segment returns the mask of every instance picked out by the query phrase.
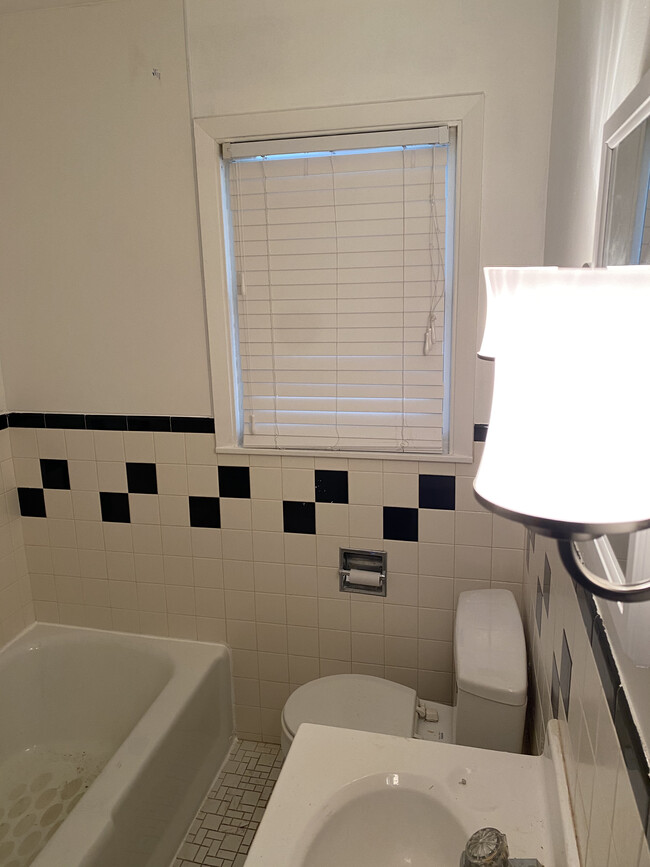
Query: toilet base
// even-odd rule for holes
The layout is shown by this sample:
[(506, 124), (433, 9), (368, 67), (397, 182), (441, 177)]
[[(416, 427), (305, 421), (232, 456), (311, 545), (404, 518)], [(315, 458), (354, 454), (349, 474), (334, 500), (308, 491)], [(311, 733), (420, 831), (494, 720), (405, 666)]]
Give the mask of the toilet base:
[(424, 719), (417, 719), (414, 737), (420, 739), (449, 743), (453, 743), (454, 723), (454, 707), (437, 702), (418, 699), (419, 704), (424, 705), (428, 711), (435, 711), (438, 715), (438, 722), (429, 722)]

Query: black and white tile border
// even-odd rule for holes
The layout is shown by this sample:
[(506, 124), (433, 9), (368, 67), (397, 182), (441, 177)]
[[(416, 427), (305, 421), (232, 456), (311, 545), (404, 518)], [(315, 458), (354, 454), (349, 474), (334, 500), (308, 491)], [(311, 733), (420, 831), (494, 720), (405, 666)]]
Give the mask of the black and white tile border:
[[(420, 474), (417, 478), (417, 490), (413, 487), (413, 507), (383, 505), (383, 539), (416, 542), (419, 538), (419, 516), (421, 510), (454, 511), (456, 499), (456, 478), (450, 475)], [(319, 531), (316, 504), (347, 506), (349, 501), (348, 490), (348, 471), (315, 469), (313, 473), (313, 481), (309, 483), (309, 498), (303, 501), (283, 500), (283, 531), (289, 533), (314, 535)], [(223, 502), (228, 500), (251, 499), (251, 483), (249, 466), (217, 466), (219, 496), (187, 496), (189, 527), (220, 528)], [(126, 491), (100, 490), (99, 495), (102, 521), (112, 523), (131, 523), (129, 495), (158, 495), (156, 463), (125, 462)], [(42, 487), (18, 487), (18, 497), (22, 517), (48, 517), (44, 493), (47, 490), (71, 490), (68, 461), (64, 459), (40, 459), (40, 471)]]
[(172, 866), (177, 867), (194, 867), (199, 864), (208, 867), (243, 867), (251, 844), (265, 810), (282, 765), (282, 756), (278, 745), (247, 741), (234, 743), (228, 759), (214, 783), (192, 824)]

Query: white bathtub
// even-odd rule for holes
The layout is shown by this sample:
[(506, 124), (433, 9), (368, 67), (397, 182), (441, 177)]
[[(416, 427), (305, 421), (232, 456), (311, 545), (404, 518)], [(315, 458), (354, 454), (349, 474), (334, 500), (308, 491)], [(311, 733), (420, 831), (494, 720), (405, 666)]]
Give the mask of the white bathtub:
[(229, 655), (225, 646), (136, 636), (72, 627), (36, 624), (0, 652), (0, 864), (9, 867), (168, 867), (182, 837), (227, 754), (233, 733)]

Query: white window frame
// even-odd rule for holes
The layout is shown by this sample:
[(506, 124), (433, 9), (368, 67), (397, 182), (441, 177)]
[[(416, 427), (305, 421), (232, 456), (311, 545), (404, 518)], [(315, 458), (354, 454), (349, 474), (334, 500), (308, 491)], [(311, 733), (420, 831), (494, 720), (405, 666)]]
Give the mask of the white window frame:
[[(473, 460), (474, 388), (477, 341), (477, 302), (480, 267), (480, 231), (484, 96), (480, 94), (232, 115), (195, 119), (194, 128), (197, 182), (209, 352), (217, 452), (236, 453), (311, 455), (439, 462), (465, 462)], [(448, 454), (242, 448), (238, 443), (239, 401), (234, 350), (234, 334), (229, 285), (232, 281), (229, 232), (225, 211), (226, 182), (220, 145), (230, 142), (427, 127), (439, 124), (457, 127), (457, 191), (454, 236), (454, 306), (451, 339), (451, 377), (449, 447)]]

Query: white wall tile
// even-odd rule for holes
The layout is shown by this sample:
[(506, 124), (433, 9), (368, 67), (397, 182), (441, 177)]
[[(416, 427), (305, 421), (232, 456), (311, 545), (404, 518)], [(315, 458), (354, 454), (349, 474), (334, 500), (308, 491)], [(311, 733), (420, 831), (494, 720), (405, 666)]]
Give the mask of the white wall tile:
[(389, 604), (384, 604), (384, 628), (385, 634), (389, 635), (409, 637), (416, 637), (418, 633), (418, 610), (417, 606), (412, 606)]
[[(129, 494), (130, 517), (132, 522), (143, 524), (161, 524), (161, 510), (163, 507), (163, 500), (172, 500), (183, 499), (187, 510), (187, 498), (176, 498), (165, 496), (158, 497), (150, 494)], [(172, 523), (166, 516), (164, 523)], [(189, 519), (184, 523), (188, 523)]]
[(286, 501), (313, 502), (315, 495), (315, 478), (313, 469), (283, 468), (282, 473), (282, 499)]
[(252, 526), (253, 530), (266, 531), (283, 532), (283, 510), (282, 501), (270, 499), (264, 500), (257, 500), (253, 499), (251, 502), (251, 510)]
[(37, 429), (36, 435), (39, 457), (49, 459), (66, 459), (67, 455), (65, 435), (63, 430), (55, 429)]
[(288, 533), (285, 536), (285, 561), (287, 564), (300, 565), (316, 565), (316, 537), (312, 535)]
[(285, 558), (284, 547), (284, 543), (285, 537), (283, 533), (279, 532), (253, 531), (252, 537), (253, 541), (253, 556), (255, 561), (280, 563), (284, 563)]
[(350, 609), (352, 630), (358, 633), (371, 633), (384, 634), (384, 607), (380, 600), (365, 601), (363, 596), (354, 595), (352, 600)]
[(133, 523), (131, 526), (134, 552), (140, 554), (162, 554), (162, 531), (160, 526), (148, 524), (139, 524)]
[(261, 680), (273, 681), (277, 683), (289, 683), (289, 658), (286, 653), (271, 653), (267, 651), (260, 651), (258, 655), (258, 660)]
[(492, 551), (491, 547), (486, 547), (459, 545), (455, 545), (455, 556), (454, 577), (476, 580), (489, 580), (491, 576), (491, 561)]
[(443, 510), (421, 509), (419, 512), (419, 533), (418, 537), (420, 542), (450, 544), (454, 544), (455, 538), (455, 512), (451, 510)]
[(190, 496), (215, 497), (219, 495), (219, 491), (217, 470), (217, 466), (199, 465), (187, 465), (187, 490)]
[(351, 651), (350, 632), (345, 630), (323, 629), (318, 629), (320, 656), (321, 660), (336, 660), (345, 662), (349, 662), (351, 658)]
[(279, 467), (251, 466), (250, 477), (251, 498), (255, 499), (264, 500), (274, 500), (281, 501), (283, 497), (282, 472)]
[(271, 593), (255, 592), (255, 614), (257, 622), (280, 624), (287, 624), (287, 608), (285, 595)]
[(124, 461), (125, 457), (123, 435), (122, 431), (99, 430), (93, 432), (95, 454), (97, 461)]
[(194, 578), (197, 588), (222, 588), (224, 583), (223, 568), (223, 563), (221, 559), (211, 558), (202, 558), (194, 556), (193, 560)]
[(154, 440), (154, 445), (155, 459), (157, 463), (172, 464), (186, 464), (185, 443), (185, 435), (181, 433), (161, 432), (154, 432), (153, 436)]
[[(351, 505), (349, 508), (349, 532), (352, 537), (360, 537), (370, 539), (374, 538), (380, 540), (383, 533), (383, 510), (381, 506), (363, 505)], [(320, 528), (319, 523), (316, 528)]]
[(129, 462), (144, 463), (150, 463), (155, 462), (156, 456), (154, 444), (154, 433), (147, 431), (128, 431), (123, 433), (123, 437), (125, 460)]
[(385, 472), (383, 480), (383, 504), (387, 506), (417, 508), (419, 497), (418, 476), (417, 472)]
[[(383, 503), (383, 478), (381, 472), (356, 472), (350, 471), (348, 474), (348, 485), (349, 503), (352, 505), (370, 505), (381, 506)], [(374, 467), (374, 462), (367, 462), (372, 464)]]
[(250, 530), (252, 525), (250, 500), (242, 498), (227, 498), (221, 497), (219, 502), (220, 506), (221, 526), (222, 530)]
[(460, 545), (483, 546), (490, 546), (492, 543), (492, 514), (483, 512), (471, 512), (455, 511), (455, 542)]
[(66, 443), (66, 455), (68, 459), (81, 460), (95, 460), (96, 458), (93, 432), (84, 430), (66, 430), (64, 434)]

